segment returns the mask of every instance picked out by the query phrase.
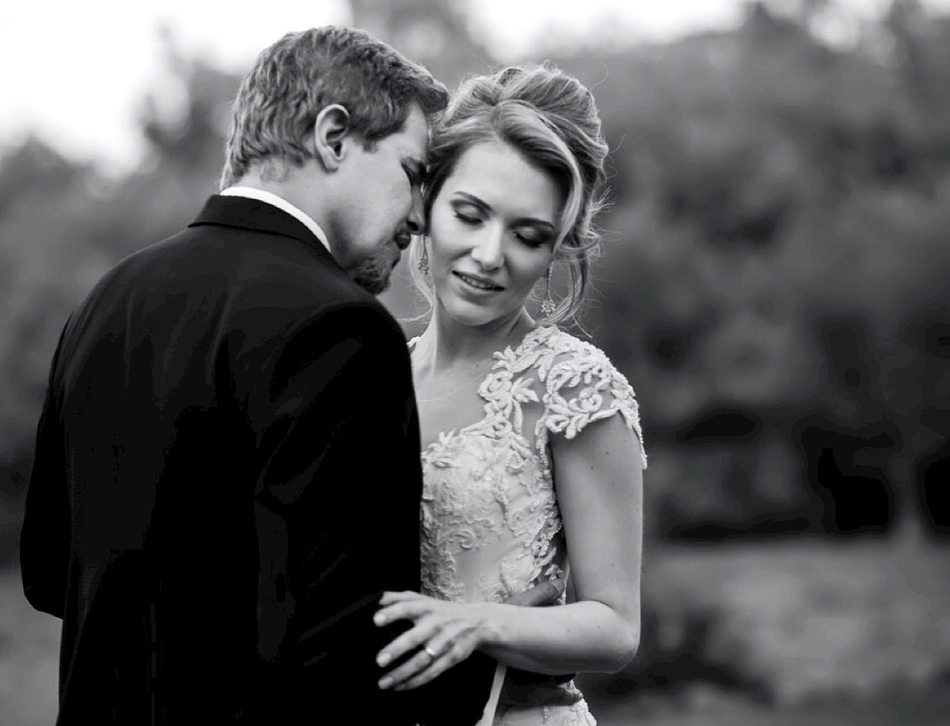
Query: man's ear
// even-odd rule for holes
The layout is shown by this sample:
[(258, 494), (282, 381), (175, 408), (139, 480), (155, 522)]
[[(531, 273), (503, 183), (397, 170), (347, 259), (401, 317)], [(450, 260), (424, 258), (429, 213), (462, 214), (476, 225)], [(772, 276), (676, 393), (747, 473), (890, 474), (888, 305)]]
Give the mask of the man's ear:
[(348, 146), (347, 142), (352, 138), (349, 113), (342, 105), (334, 104), (321, 109), (317, 117), (313, 128), (315, 150), (316, 156), (321, 162), (325, 170), (329, 172), (335, 171), (346, 156)]

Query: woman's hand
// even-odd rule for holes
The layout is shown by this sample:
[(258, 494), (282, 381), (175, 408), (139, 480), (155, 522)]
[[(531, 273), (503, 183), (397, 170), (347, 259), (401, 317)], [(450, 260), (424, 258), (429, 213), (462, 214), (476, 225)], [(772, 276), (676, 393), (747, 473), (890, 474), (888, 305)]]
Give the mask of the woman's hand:
[(416, 688), (429, 682), (448, 669), (469, 657), (481, 644), (485, 629), (483, 607), (473, 604), (442, 601), (413, 592), (385, 592), (380, 601), (380, 607), (373, 619), (378, 627), (400, 620), (412, 620), (413, 626), (381, 650), (377, 656), (377, 664), (383, 668), (416, 650), (408, 659), (383, 677), (378, 684), (381, 689), (407, 690)]

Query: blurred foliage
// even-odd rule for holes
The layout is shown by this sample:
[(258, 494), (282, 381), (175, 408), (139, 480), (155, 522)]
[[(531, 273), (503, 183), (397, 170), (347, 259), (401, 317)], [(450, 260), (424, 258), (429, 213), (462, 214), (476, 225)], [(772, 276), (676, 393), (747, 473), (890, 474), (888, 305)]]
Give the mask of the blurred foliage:
[[(689, 700), (697, 687), (775, 711), (798, 712), (788, 723), (816, 723), (801, 712), (812, 707), (825, 714), (839, 710), (842, 718), (827, 723), (868, 724), (946, 723), (950, 696), (950, 567), (946, 549), (910, 539), (899, 542), (879, 538), (831, 544), (828, 540), (773, 543), (770, 547), (750, 547), (742, 543), (718, 548), (674, 547), (647, 548), (643, 591), (644, 605), (642, 645), (634, 661), (623, 673), (613, 676), (583, 675), (581, 688), (599, 706), (634, 695)], [(776, 723), (776, 720), (738, 717), (730, 723)], [(843, 718), (848, 711), (862, 713), (864, 718)], [(874, 703), (881, 713), (859, 707)], [(703, 703), (692, 704), (703, 714)], [(903, 713), (886, 713), (896, 707)], [(633, 719), (617, 723), (641, 723)]]
[[(587, 316), (588, 327), (638, 389), (653, 462), (650, 481), (652, 535), (706, 538), (748, 533), (886, 531), (898, 516), (918, 510), (935, 532), (947, 529), (947, 442), (950, 437), (950, 322), (947, 318), (950, 208), (950, 21), (901, 0), (852, 49), (830, 48), (809, 31), (815, 14), (829, 3), (804, 3), (802, 13), (786, 18), (753, 3), (741, 28), (670, 43), (553, 58), (594, 88), (612, 149), (612, 209), (603, 221), (610, 244), (598, 275), (599, 295)], [(0, 161), (0, 459), (19, 473), (0, 486), (8, 495), (20, 492), (50, 355), (63, 319), (109, 264), (185, 225), (216, 184), (236, 78), (182, 54), (166, 32), (167, 82), (141, 102), (140, 127), (151, 151), (138, 169), (122, 179), (104, 179), (95, 168), (64, 159), (38, 139), (30, 139)], [(423, 62), (450, 84), (491, 65), (491, 57), (466, 31), (465, 4), (426, 0), (353, 0), (354, 21)], [(411, 294), (404, 283), (385, 298), (398, 315), (412, 311)]]
[(737, 32), (702, 35), (669, 45), (634, 49), (609, 57), (586, 55), (561, 62), (594, 87), (613, 153), (615, 206), (606, 223), (612, 242), (600, 275), (601, 301), (591, 312), (594, 336), (626, 370), (639, 393), (655, 467), (649, 479), (659, 533), (705, 537), (747, 532), (830, 531), (886, 531), (895, 519), (928, 503), (927, 514), (946, 523), (948, 504), (936, 479), (926, 494), (917, 463), (950, 439), (949, 247), (946, 231), (950, 222), (950, 21), (902, 1), (854, 50), (831, 49), (810, 34), (804, 20), (777, 17), (758, 4), (750, 6), (746, 21)]
[[(950, 438), (950, 244), (950, 19), (930, 14), (912, 0), (897, 0), (884, 20), (865, 30), (858, 45), (846, 49), (830, 47), (809, 30), (826, 2), (803, 3), (799, 14), (785, 17), (752, 3), (742, 27), (665, 44), (582, 52), (552, 59), (594, 89), (611, 147), (612, 208), (603, 220), (609, 243), (585, 326), (633, 382), (641, 402), (652, 466), (649, 479), (650, 536), (706, 539), (751, 534), (887, 531), (895, 521), (924, 521), (933, 532), (947, 532), (947, 443)], [(186, 225), (218, 182), (232, 97), (240, 80), (182, 52), (165, 32), (167, 78), (140, 103), (140, 128), (150, 151), (137, 170), (120, 179), (103, 177), (96, 168), (64, 159), (39, 139), (30, 139), (0, 159), (0, 459), (5, 470), (0, 492), (16, 501), (21, 493), (52, 347), (68, 312), (114, 261)], [(493, 66), (491, 55), (468, 34), (464, 2), (353, 0), (354, 21), (427, 65), (449, 84)], [(384, 299), (398, 316), (413, 312), (413, 295), (403, 279)]]

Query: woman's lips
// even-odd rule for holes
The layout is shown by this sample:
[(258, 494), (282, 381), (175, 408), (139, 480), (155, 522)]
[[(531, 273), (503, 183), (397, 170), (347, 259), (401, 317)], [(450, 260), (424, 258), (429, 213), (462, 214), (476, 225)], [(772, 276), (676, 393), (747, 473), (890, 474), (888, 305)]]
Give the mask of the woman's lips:
[(476, 289), (488, 292), (495, 291), (502, 291), (504, 288), (487, 279), (461, 272), (457, 271), (453, 273), (461, 280), (469, 286)]

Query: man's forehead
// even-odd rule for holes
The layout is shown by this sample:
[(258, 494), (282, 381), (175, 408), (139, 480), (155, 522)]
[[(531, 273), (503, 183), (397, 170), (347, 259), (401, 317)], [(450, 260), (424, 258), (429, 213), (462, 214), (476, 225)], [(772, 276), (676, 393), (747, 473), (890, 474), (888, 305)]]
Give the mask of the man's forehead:
[(400, 147), (407, 160), (417, 164), (424, 165), (427, 159), (430, 131), (427, 119), (418, 106), (414, 105), (404, 125), (400, 141)]
[(418, 104), (414, 104), (407, 119), (405, 127), (407, 134), (419, 148), (421, 153), (425, 153), (427, 149), (431, 130), (429, 124), (429, 120), (422, 111)]

